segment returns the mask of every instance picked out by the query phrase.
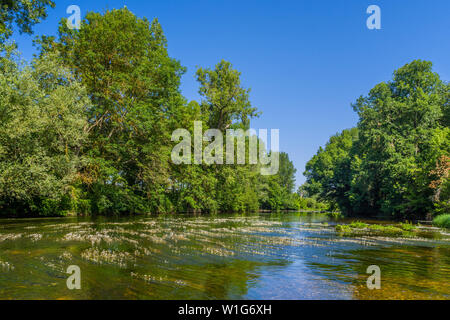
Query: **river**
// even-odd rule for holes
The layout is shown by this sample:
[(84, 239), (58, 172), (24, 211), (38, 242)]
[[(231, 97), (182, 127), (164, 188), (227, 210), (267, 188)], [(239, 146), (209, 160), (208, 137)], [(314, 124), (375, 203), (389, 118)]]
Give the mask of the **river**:
[[(225, 215), (209, 216), (170, 215), (112, 218), (56, 218), (0, 220), (0, 299), (450, 299), (450, 239), (448, 235), (409, 238), (376, 236), (372, 235), (347, 236), (334, 232), (335, 221), (323, 214), (282, 213), (276, 214)], [(378, 265), (381, 271), (381, 289), (367, 289), (367, 268), (371, 265)], [(68, 277), (67, 268), (72, 265), (80, 267), (81, 289), (69, 290), (66, 283)]]

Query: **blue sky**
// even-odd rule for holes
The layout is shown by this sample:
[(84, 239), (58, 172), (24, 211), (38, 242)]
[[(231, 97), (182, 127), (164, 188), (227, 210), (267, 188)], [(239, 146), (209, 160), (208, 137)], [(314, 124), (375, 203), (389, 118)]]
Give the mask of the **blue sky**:
[[(372, 0), (313, 0), (278, 1), (252, 0), (203, 0), (199, 1), (165, 0), (152, 1), (134, 0), (121, 1), (117, 0), (56, 0), (56, 8), (49, 11), (49, 17), (34, 28), (35, 34), (56, 34), (58, 22), (62, 17), (67, 17), (66, 8), (72, 4), (79, 5), (83, 16), (87, 11), (99, 11), (126, 6), (137, 15), (151, 20), (157, 16), (167, 36), (170, 55), (179, 60), (188, 70), (182, 80), (182, 92), (188, 100), (198, 99), (198, 85), (194, 77), (196, 66), (212, 67), (223, 58), (229, 61), (242, 73), (243, 86), (251, 88), (251, 101), (262, 113), (260, 118), (252, 121), (252, 128), (280, 129), (280, 149), (288, 153), (297, 169), (297, 184), (304, 182), (303, 172), (306, 163), (327, 140), (333, 134), (356, 125), (357, 117), (350, 105), (358, 96), (366, 94), (376, 84), (390, 79), (394, 70), (415, 59), (431, 60), (435, 69), (445, 81), (450, 79), (450, 0), (392, 0), (388, 1)], [(367, 7), (374, 4), (381, 8), (381, 30), (370, 30), (366, 27)], [(18, 43), (24, 57), (29, 59), (33, 56), (32, 36), (14, 34), (14, 38)]]

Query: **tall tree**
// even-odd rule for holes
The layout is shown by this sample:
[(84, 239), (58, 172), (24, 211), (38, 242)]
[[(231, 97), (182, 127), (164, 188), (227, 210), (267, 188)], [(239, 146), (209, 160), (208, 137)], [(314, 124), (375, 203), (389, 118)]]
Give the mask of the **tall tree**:
[(240, 77), (241, 73), (232, 68), (231, 63), (223, 60), (216, 65), (214, 70), (199, 68), (196, 73), (200, 86), (199, 93), (204, 99), (201, 104), (204, 113), (208, 115), (208, 124), (210, 128), (214, 128), (223, 131), (230, 128), (234, 122), (238, 122), (238, 127), (248, 128), (249, 124), (251, 118), (259, 115), (256, 108), (252, 107), (249, 98), (250, 89), (245, 89), (241, 87)]
[(71, 186), (77, 178), (78, 171), (84, 161), (78, 153), (86, 137), (82, 129), (86, 124), (84, 110), (90, 103), (86, 92), (78, 81), (61, 64), (57, 56), (52, 54), (46, 55), (35, 61), (33, 65), (22, 68), (8, 52), (0, 65), (0, 207), (4, 213), (19, 214), (32, 212), (43, 214), (61, 214), (62, 210), (71, 210)]
[(58, 42), (46, 37), (41, 42), (44, 51), (59, 50), (66, 64), (81, 81), (86, 88), (93, 103), (87, 110), (88, 124), (85, 129), (89, 136), (89, 142), (83, 150), (91, 160), (90, 165), (85, 167), (84, 174), (91, 177), (91, 183), (85, 186), (92, 196), (94, 212), (128, 212), (158, 210), (160, 199), (161, 185), (169, 183), (168, 164), (170, 152), (169, 148), (171, 123), (169, 119), (177, 112), (177, 108), (185, 102), (179, 91), (180, 77), (184, 71), (179, 62), (169, 57), (167, 50), (167, 42), (157, 18), (151, 24), (145, 18), (139, 19), (127, 9), (123, 9), (107, 11), (103, 14), (89, 12), (82, 23), (80, 30), (68, 30), (64, 18), (61, 24)]
[(282, 151), (279, 155), (279, 169), (278, 173), (280, 184), (289, 194), (294, 192), (295, 182), (295, 175), (297, 171), (293, 164), (293, 163), (289, 158), (288, 154)]
[(353, 106), (359, 117), (357, 129), (358, 135), (350, 139), (346, 137), (345, 130), (341, 136), (332, 137), (324, 150), (322, 149), (308, 162), (306, 170), (310, 194), (319, 194), (324, 198), (334, 199), (344, 212), (362, 215), (392, 215), (412, 218), (422, 217), (433, 211), (433, 202), (442, 209), (448, 207), (447, 199), (441, 199), (441, 195), (447, 195), (447, 179), (448, 157), (450, 153), (450, 129), (448, 124), (449, 86), (440, 80), (439, 76), (432, 71), (432, 63), (425, 61), (416, 60), (396, 70), (391, 81), (378, 84), (372, 89), (367, 97), (360, 97)]
[(443, 108), (445, 104), (444, 85), (437, 74), (433, 72), (431, 62), (416, 60), (406, 65), (394, 72), (393, 80), (387, 83), (382, 83), (374, 87), (367, 97), (362, 97), (353, 105), (360, 118), (358, 125), (359, 131), (359, 153), (363, 159), (360, 169), (362, 173), (358, 179), (360, 183), (364, 184), (370, 202), (374, 208), (386, 214), (395, 214), (422, 215), (431, 209), (431, 194), (429, 173), (441, 154), (435, 154), (436, 146), (433, 145), (433, 138), (441, 128), (440, 121), (443, 116)]

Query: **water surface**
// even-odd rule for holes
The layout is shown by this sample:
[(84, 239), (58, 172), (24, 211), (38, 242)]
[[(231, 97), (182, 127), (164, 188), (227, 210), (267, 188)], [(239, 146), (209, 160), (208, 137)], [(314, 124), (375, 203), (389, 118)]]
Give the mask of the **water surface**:
[[(342, 236), (333, 231), (335, 222), (321, 214), (284, 213), (272, 214), (200, 216), (168, 215), (149, 217), (107, 218), (54, 218), (50, 219), (0, 220), (0, 299), (450, 299), (450, 239), (445, 235), (415, 238), (390, 238), (370, 235)], [(81, 290), (69, 290), (66, 285), (67, 267), (75, 264), (81, 268)], [(381, 266), (381, 290), (368, 290), (366, 268), (371, 265)]]

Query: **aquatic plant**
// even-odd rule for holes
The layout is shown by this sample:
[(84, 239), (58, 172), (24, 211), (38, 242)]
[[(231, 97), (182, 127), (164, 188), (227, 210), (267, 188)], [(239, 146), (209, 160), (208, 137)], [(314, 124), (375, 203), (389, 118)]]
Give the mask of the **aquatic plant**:
[[(100, 298), (212, 298), (220, 297), (219, 289), (243, 274), (242, 284), (247, 285), (258, 272), (242, 272), (260, 266), (280, 266), (302, 258), (314, 262), (340, 261), (348, 257), (342, 250), (349, 248), (363, 248), (357, 252), (367, 259), (366, 254), (384, 253), (389, 254), (384, 261), (396, 261), (397, 257), (408, 259), (414, 263), (422, 263), (415, 256), (432, 257), (433, 253), (427, 250), (415, 249), (419, 246), (434, 247), (444, 255), (450, 234), (444, 234), (440, 239), (423, 237), (424, 232), (444, 232), (436, 228), (417, 228), (417, 232), (410, 232), (411, 236), (405, 237), (406, 232), (398, 222), (379, 226), (360, 221), (336, 226), (331, 220), (322, 220), (323, 216), (317, 216), (289, 214), (283, 214), (278, 216), (212, 218), (208, 216), (176, 218), (178, 216), (131, 218), (132, 222), (119, 220), (98, 222), (94, 225), (75, 222), (43, 225), (31, 232), (23, 222), (10, 229), (0, 225), (0, 236), (22, 235), (15, 240), (0, 242), (0, 260), (12, 263), (17, 269), (0, 278), (0, 297), (2, 297), (2, 284), (35, 266), (49, 285), (44, 293), (45, 297), (56, 298), (63, 297), (80, 298), (66, 290), (64, 286), (53, 286), (54, 279), (65, 277), (68, 265), (79, 265), (92, 290), (87, 295), (93, 292)], [(34, 286), (25, 288), (14, 288), (10, 291), (23, 298), (30, 292), (36, 293), (40, 288)], [(43, 239), (33, 244), (29, 234), (44, 234)], [(24, 273), (24, 279), (32, 283), (34, 274)], [(112, 239), (112, 243), (91, 240), (105, 237)], [(395, 233), (391, 235), (378, 231), (387, 228)], [(441, 274), (447, 270), (446, 264), (439, 266)], [(348, 276), (353, 279), (355, 273), (351, 269)], [(400, 269), (404, 267), (410, 272), (409, 266), (400, 265)], [(426, 268), (429, 274), (437, 271)], [(227, 220), (233, 228), (227, 228)], [(239, 292), (235, 297), (244, 297)], [(284, 294), (290, 294), (287, 288)], [(0, 276), (3, 269), (0, 265)], [(447, 294), (448, 290), (440, 294)]]
[(134, 278), (142, 279), (143, 280), (148, 283), (152, 282), (156, 282), (170, 284), (175, 284), (178, 286), (184, 286), (188, 284), (184, 281), (176, 279), (172, 279), (168, 277), (164, 276), (158, 276), (160, 277), (149, 275), (136, 273), (131, 271), (130, 275)]
[(73, 257), (71, 253), (67, 251), (63, 252), (59, 257), (60, 260), (69, 260), (73, 259)]
[(340, 233), (352, 233), (371, 232), (377, 235), (391, 236), (395, 236), (412, 237), (417, 235), (417, 227), (408, 222), (397, 225), (390, 225), (370, 224), (364, 223), (360, 221), (354, 221), (347, 225), (336, 225), (335, 230)]
[(127, 252), (116, 251), (112, 250), (103, 250), (96, 248), (89, 248), (81, 253), (81, 257), (86, 260), (94, 262), (100, 264), (109, 263), (117, 265), (121, 268), (126, 268), (128, 263), (129, 262), (134, 260), (131, 254)]
[(103, 241), (109, 244), (115, 241), (114, 240), (107, 232), (97, 232), (94, 234), (90, 234), (85, 230), (81, 230), (83, 231), (75, 232), (71, 232), (65, 235), (62, 240), (65, 241), (80, 241), (91, 242), (92, 245), (97, 244), (98, 244)]
[(0, 243), (1, 241), (10, 240), (15, 240), (22, 237), (22, 234), (21, 233), (15, 234), (11, 234), (11, 233), (9, 234), (0, 234)]
[(15, 269), (13, 265), (8, 262), (7, 262), (0, 260), (0, 270), (5, 271), (3, 272), (13, 271)]
[(398, 234), (399, 235), (404, 234), (402, 235), (407, 235), (401, 228), (394, 226), (390, 225), (386, 226), (382, 225), (373, 224), (368, 226), (370, 230), (375, 231), (377, 231), (386, 235), (394, 235)]
[(353, 228), (360, 229), (364, 229), (369, 227), (369, 225), (360, 221), (353, 221), (352, 223), (351, 221), (350, 227)]
[(34, 233), (36, 234), (29, 234), (27, 237), (31, 239), (34, 242), (39, 240), (42, 239), (42, 234)]
[(335, 228), (336, 231), (339, 232), (351, 232), (352, 230), (352, 228), (348, 225), (336, 225)]
[(400, 223), (399, 226), (402, 230), (407, 231), (414, 231), (418, 228), (416, 226), (409, 222), (404, 222), (406, 223)]

